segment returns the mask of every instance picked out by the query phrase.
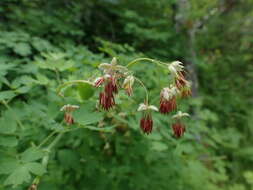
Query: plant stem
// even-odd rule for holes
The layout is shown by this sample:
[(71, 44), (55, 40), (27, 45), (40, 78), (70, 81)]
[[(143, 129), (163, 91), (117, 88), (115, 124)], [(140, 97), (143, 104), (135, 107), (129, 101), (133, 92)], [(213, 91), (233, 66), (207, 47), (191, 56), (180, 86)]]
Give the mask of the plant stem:
[[(42, 158), (42, 165), (46, 168), (48, 164), (49, 156), (51, 150), (57, 143), (62, 137), (65, 132), (63, 131), (64, 132), (60, 132), (56, 137), (48, 146), (45, 150), (47, 151), (46, 155)], [(32, 183), (33, 184), (38, 185), (40, 182), (41, 176), (36, 176)], [(53, 134), (52, 132), (43, 142), (47, 139), (49, 139)], [(44, 143), (39, 144), (41, 145)]]
[(47, 142), (53, 135), (57, 133), (58, 132), (54, 131), (50, 133), (38, 146), (38, 148), (39, 148)]
[(55, 68), (55, 70), (54, 70), (56, 75), (56, 79), (59, 85), (60, 83), (61, 85), (61, 80), (59, 71), (57, 71), (59, 70)]
[(61, 85), (57, 88), (57, 94), (60, 94), (61, 90), (65, 87), (69, 85), (77, 84), (78, 83), (82, 83), (86, 84), (93, 85), (93, 83), (89, 81), (83, 80), (72, 80), (74, 81), (70, 81), (65, 83)]
[(138, 58), (134, 60), (129, 63), (128, 63), (126, 67), (129, 67), (135, 64), (136, 64), (141, 61), (150, 61), (148, 62), (154, 63), (161, 67), (165, 68), (166, 67), (167, 69), (168, 65), (168, 64), (152, 59), (148, 58)]
[(144, 89), (146, 93), (146, 101), (148, 104), (149, 96), (148, 91), (145, 85), (144, 84), (139, 78), (135, 77), (134, 77), (137, 82), (139, 82)]
[(57, 143), (62, 137), (64, 133), (65, 132), (60, 132), (56, 137), (50, 144), (47, 148), (48, 151), (50, 151)]

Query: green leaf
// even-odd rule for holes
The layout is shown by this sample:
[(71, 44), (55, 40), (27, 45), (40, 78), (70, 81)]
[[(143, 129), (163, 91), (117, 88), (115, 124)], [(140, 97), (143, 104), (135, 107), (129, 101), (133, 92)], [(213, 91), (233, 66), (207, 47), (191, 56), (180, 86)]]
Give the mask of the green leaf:
[(11, 99), (17, 95), (12, 91), (3, 91), (1, 92), (0, 93), (0, 101), (7, 100)]
[(158, 141), (161, 140), (162, 140), (162, 136), (158, 133), (154, 133), (156, 132), (152, 133), (151, 134), (147, 136), (147, 138)]
[(94, 87), (92, 85), (88, 84), (79, 84), (77, 87), (79, 94), (82, 99), (82, 100), (86, 100), (93, 96), (94, 92)]
[(62, 166), (68, 168), (78, 168), (80, 161), (78, 156), (76, 152), (72, 150), (67, 149), (63, 149), (58, 151), (58, 158)]
[(0, 174), (9, 174), (13, 172), (14, 170), (20, 166), (20, 164), (16, 159), (10, 158), (6, 159), (8, 158), (3, 158), (5, 159), (1, 159), (0, 162)]
[(158, 151), (164, 151), (168, 149), (167, 145), (163, 143), (159, 142), (152, 142), (152, 149)]
[(39, 84), (43, 85), (47, 85), (49, 82), (49, 80), (46, 76), (39, 73), (37, 73), (36, 76), (37, 79)]
[(27, 85), (31, 85), (36, 84), (37, 81), (35, 79), (28, 75), (23, 75), (23, 76), (15, 78), (16, 79), (12, 82), (11, 87), (13, 88), (17, 88), (21, 86), (22, 84)]
[(16, 93), (23, 94), (28, 92), (31, 88), (31, 86), (23, 86), (15, 90)]
[(82, 124), (82, 125), (86, 125), (96, 123), (100, 121), (103, 117), (103, 115), (104, 114), (93, 111), (88, 110), (85, 106), (86, 105), (84, 105), (79, 108), (81, 109), (76, 110), (74, 113), (74, 118), (76, 122)]
[(17, 146), (18, 142), (17, 138), (16, 137), (8, 136), (1, 136), (0, 139), (0, 145), (7, 147), (13, 147)]
[(44, 156), (44, 152), (41, 150), (35, 147), (31, 147), (33, 148), (30, 148), (25, 151), (21, 154), (21, 160), (24, 162), (29, 162), (37, 160), (43, 157)]
[(31, 162), (33, 163), (29, 163), (25, 164), (25, 167), (32, 173), (39, 176), (43, 175), (46, 171), (45, 167), (41, 164), (36, 162)]
[(5, 179), (4, 185), (13, 185), (14, 187), (18, 185), (23, 184), (25, 182), (29, 182), (29, 181), (31, 178), (31, 176), (29, 172), (28, 168), (23, 165), (21, 166), (20, 166), (14, 170), (15, 171), (11, 173), (6, 180)]
[(8, 117), (9, 115), (6, 116), (0, 119), (0, 134), (12, 134), (16, 131), (17, 125), (16, 121), (11, 118), (13, 117)]
[(22, 56), (26, 56), (31, 54), (31, 48), (29, 44), (25, 43), (20, 42), (22, 43), (17, 43), (14, 47), (14, 52)]

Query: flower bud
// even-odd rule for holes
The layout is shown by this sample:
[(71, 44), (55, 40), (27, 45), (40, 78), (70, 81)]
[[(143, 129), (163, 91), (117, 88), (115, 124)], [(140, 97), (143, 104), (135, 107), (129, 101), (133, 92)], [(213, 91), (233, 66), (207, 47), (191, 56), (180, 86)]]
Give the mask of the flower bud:
[(135, 80), (133, 76), (131, 75), (129, 76), (127, 76), (124, 81), (123, 83), (123, 87), (125, 90), (128, 96), (131, 96), (133, 92), (132, 86), (133, 86)]

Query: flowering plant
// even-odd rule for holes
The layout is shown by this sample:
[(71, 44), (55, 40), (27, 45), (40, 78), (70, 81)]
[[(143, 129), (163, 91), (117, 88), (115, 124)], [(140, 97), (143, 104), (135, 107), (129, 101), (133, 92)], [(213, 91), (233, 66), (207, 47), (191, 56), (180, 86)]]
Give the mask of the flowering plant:
[[(94, 89), (99, 89), (99, 94), (97, 102), (96, 111), (104, 111), (108, 112), (113, 109), (117, 104), (115, 97), (119, 95), (119, 91), (124, 91), (127, 96), (133, 96), (135, 91), (134, 87), (136, 83), (139, 83), (143, 88), (146, 94), (136, 111), (142, 112), (142, 116), (139, 123), (141, 131), (145, 134), (149, 134), (152, 133), (154, 123), (152, 114), (154, 111), (166, 115), (178, 109), (178, 100), (185, 98), (191, 95), (190, 82), (186, 80), (184, 67), (182, 63), (178, 61), (175, 61), (171, 63), (166, 63), (152, 59), (146, 58), (139, 58), (132, 61), (125, 66), (119, 65), (117, 59), (114, 57), (110, 63), (102, 63), (97, 67), (102, 71), (100, 76), (92, 77), (86, 80), (76, 80), (65, 82), (58, 87), (57, 92), (59, 95), (64, 97), (62, 91), (75, 84), (82, 84), (91, 86)], [(136, 74), (129, 68), (132, 66), (142, 61), (149, 61), (166, 70), (172, 77), (172, 82), (163, 88), (161, 89), (159, 106), (150, 105), (149, 98), (149, 92), (146, 86), (142, 80), (138, 78)], [(50, 151), (59, 140), (60, 140), (64, 133), (74, 130), (71, 126), (76, 123), (74, 111), (80, 108), (78, 105), (72, 105), (67, 103), (59, 110), (64, 112), (64, 116), (63, 121), (67, 126), (65, 130), (58, 132), (54, 131), (40, 143), (39, 148), (43, 145), (51, 138), (55, 135), (55, 137), (46, 149), (47, 153), (42, 160), (42, 164), (47, 167), (49, 155)], [(178, 113), (172, 117), (175, 121), (172, 125), (172, 130), (175, 138), (179, 138), (182, 137), (187, 128), (184, 125), (181, 118), (189, 115), (189, 114), (178, 111)], [(37, 176), (30, 187), (30, 190), (36, 190), (42, 176)]]
[[(153, 126), (152, 111), (159, 111), (163, 114), (167, 114), (177, 109), (177, 103), (179, 99), (187, 97), (191, 95), (190, 82), (186, 80), (185, 75), (184, 77), (185, 72), (184, 67), (182, 62), (176, 61), (170, 63), (166, 63), (152, 59), (146, 58), (139, 58), (132, 61), (125, 66), (119, 65), (117, 60), (114, 56), (110, 63), (101, 63), (98, 68), (102, 71), (102, 75), (93, 80), (92, 79), (71, 81), (64, 84), (59, 87), (58, 91), (61, 93), (61, 90), (69, 85), (77, 83), (84, 83), (91, 84), (95, 88), (101, 88), (98, 99), (98, 108), (102, 108), (100, 109), (107, 111), (114, 108), (116, 104), (115, 97), (121, 89), (125, 91), (128, 96), (132, 96), (134, 92), (134, 85), (137, 81), (144, 88), (146, 95), (144, 98), (143, 103), (140, 104), (137, 110), (143, 112), (143, 116), (140, 120), (140, 127), (142, 131), (146, 134), (150, 134), (153, 130)], [(149, 94), (148, 90), (145, 85), (134, 73), (130, 68), (132, 66), (142, 61), (148, 61), (154, 63), (158, 66), (163, 68), (169, 72), (173, 78), (172, 83), (162, 89), (160, 95), (160, 102), (159, 109), (153, 105), (149, 105)], [(181, 137), (185, 131), (185, 127), (178, 127), (174, 124), (172, 127), (175, 137)], [(74, 119), (69, 111), (65, 110), (65, 122), (69, 125), (74, 123)], [(183, 116), (173, 116), (179, 120)]]

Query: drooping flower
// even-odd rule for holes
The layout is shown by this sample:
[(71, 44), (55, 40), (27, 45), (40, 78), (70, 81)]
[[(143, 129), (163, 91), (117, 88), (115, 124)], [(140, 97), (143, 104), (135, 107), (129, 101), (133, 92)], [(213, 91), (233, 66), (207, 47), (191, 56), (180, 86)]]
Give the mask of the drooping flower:
[(186, 86), (187, 82), (188, 82), (185, 78), (182, 72), (179, 72), (177, 76), (175, 78), (175, 84), (179, 90), (180, 89), (181, 89)]
[(144, 114), (140, 121), (140, 127), (143, 132), (147, 134), (150, 134), (151, 133), (153, 128), (153, 124), (152, 115), (150, 114)]
[(178, 138), (179, 138), (184, 135), (184, 133), (186, 130), (185, 126), (186, 125), (182, 124), (181, 119), (183, 117), (189, 117), (189, 114), (188, 113), (184, 113), (180, 111), (177, 114), (172, 117), (172, 118), (176, 120), (177, 121), (173, 124), (172, 125), (173, 132), (175, 137)]
[(125, 90), (128, 96), (131, 96), (133, 92), (132, 86), (133, 86), (135, 80), (133, 76), (131, 75), (130, 75), (126, 77), (123, 83), (123, 87)]
[(109, 96), (113, 96), (113, 94), (117, 94), (118, 92), (117, 81), (115, 77), (111, 76), (107, 79), (105, 86), (105, 90), (104, 90), (108, 97)]
[(142, 105), (141, 103), (138, 109), (138, 111), (143, 111), (143, 115), (140, 121), (140, 127), (143, 132), (147, 134), (150, 134), (152, 132), (153, 126), (153, 121), (151, 113), (152, 109), (154, 111), (158, 111), (157, 107), (155, 107), (155, 106), (142, 103)]
[(103, 70), (105, 76), (97, 78), (94, 82), (94, 86), (97, 87), (102, 86), (103, 84), (104, 90), (104, 91), (100, 93), (99, 98), (99, 103), (104, 110), (108, 110), (114, 106), (115, 105), (115, 101), (114, 94), (115, 96), (118, 92), (118, 84), (117, 80), (123, 76), (128, 70), (126, 67), (118, 65), (117, 63), (117, 59), (115, 58), (113, 58), (111, 62), (112, 63), (103, 63), (99, 65), (99, 68)]
[(93, 83), (95, 87), (99, 87), (99, 86), (103, 85), (104, 89), (99, 95), (99, 103), (104, 110), (108, 110), (114, 106), (115, 104), (115, 100), (114, 95), (118, 93), (117, 78), (112, 75), (106, 74), (102, 77), (98, 77)]
[(175, 122), (172, 126), (172, 130), (173, 128), (174, 135), (176, 138), (180, 138), (182, 135), (183, 137), (183, 135), (185, 131), (185, 127), (182, 123), (178, 122), (176, 124)]
[(178, 61), (175, 61), (171, 63), (168, 67), (168, 68), (170, 72), (174, 78), (176, 87), (180, 90), (187, 85), (188, 81), (185, 79), (184, 72), (184, 67), (182, 62)]
[(72, 105), (68, 104), (66, 105), (64, 105), (60, 110), (60, 111), (64, 111), (65, 113), (64, 115), (64, 119), (67, 125), (70, 125), (74, 124), (74, 119), (72, 115), (73, 111), (74, 111), (80, 107), (76, 105)]
[(106, 110), (107, 111), (115, 105), (115, 101), (114, 96), (113, 94), (109, 95), (104, 92), (100, 92), (99, 99), (99, 104), (101, 105), (102, 109)]
[(164, 114), (166, 114), (176, 109), (177, 107), (176, 101), (176, 97), (178, 93), (178, 89), (176, 87), (172, 86), (169, 88), (170, 87), (163, 88), (160, 94), (160, 104), (159, 111)]

